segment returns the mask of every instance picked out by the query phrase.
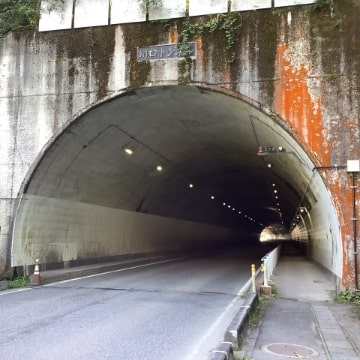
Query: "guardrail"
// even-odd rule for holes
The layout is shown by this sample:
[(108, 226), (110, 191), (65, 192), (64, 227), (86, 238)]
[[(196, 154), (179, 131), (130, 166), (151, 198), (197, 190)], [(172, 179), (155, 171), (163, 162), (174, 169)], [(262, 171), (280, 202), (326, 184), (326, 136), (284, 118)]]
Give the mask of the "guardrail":
[(269, 281), (277, 264), (280, 254), (281, 249), (281, 245), (278, 245), (276, 248), (267, 254), (261, 259), (262, 261), (262, 267), (264, 282), (264, 287), (268, 287), (269, 285)]

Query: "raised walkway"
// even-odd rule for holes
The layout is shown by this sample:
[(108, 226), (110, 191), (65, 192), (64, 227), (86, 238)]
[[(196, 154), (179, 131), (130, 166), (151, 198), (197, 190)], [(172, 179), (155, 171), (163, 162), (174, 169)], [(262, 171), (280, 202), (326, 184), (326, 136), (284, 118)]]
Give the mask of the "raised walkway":
[(266, 310), (257, 328), (249, 328), (242, 344), (242, 350), (246, 352), (247, 359), (262, 360), (267, 360), (293, 358), (297, 359), (342, 360), (360, 360), (360, 305), (348, 304), (340, 304), (333, 301), (335, 289), (335, 285), (330, 276), (315, 264), (303, 257), (295, 254), (287, 254), (281, 256), (272, 278), (276, 291), (276, 295), (268, 299)]

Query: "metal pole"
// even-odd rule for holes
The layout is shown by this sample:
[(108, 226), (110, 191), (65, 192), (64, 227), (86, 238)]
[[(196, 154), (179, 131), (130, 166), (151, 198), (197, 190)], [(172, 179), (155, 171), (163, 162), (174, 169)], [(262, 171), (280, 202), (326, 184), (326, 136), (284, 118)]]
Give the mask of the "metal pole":
[(353, 206), (352, 204), (353, 210), (352, 216), (353, 226), (353, 234), (354, 254), (354, 272), (355, 290), (359, 289), (358, 288), (358, 270), (357, 265), (358, 267), (357, 256), (357, 238), (356, 240), (357, 234), (357, 228), (356, 207), (356, 193), (355, 178), (355, 174), (356, 173), (352, 172), (352, 187), (351, 185), (352, 190), (352, 194)]

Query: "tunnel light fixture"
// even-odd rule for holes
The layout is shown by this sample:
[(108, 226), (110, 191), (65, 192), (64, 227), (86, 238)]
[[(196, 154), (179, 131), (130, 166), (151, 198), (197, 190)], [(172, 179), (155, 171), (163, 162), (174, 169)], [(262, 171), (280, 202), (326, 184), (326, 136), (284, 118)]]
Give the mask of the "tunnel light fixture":
[(277, 192), (276, 188), (274, 191), (275, 195)]
[(272, 183), (272, 186), (275, 187), (277, 185), (274, 183)]
[(212, 195), (211, 198), (213, 201), (215, 198), (215, 196)]
[(233, 211), (235, 211), (235, 208), (232, 208)]
[(226, 203), (224, 201), (223, 206), (226, 206)]
[(231, 208), (231, 205), (228, 205), (228, 208)]
[(271, 168), (272, 166), (271, 162), (270, 164), (269, 162), (267, 165), (268, 168)]
[(157, 165), (156, 169), (158, 172), (162, 172), (163, 171), (163, 167), (161, 165)]
[(189, 188), (193, 188), (194, 186), (191, 182), (189, 185)]
[(129, 147), (126, 147), (123, 149), (126, 154), (128, 155), (132, 155), (134, 152), (134, 150), (133, 149)]

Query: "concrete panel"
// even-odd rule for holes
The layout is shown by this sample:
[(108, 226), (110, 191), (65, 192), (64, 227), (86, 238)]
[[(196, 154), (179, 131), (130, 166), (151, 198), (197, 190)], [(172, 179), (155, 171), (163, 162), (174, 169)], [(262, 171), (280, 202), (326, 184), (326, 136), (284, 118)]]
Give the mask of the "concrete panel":
[(316, 2), (316, 0), (275, 0), (274, 2), (274, 6), (277, 7), (291, 6), (298, 5), (302, 5), (311, 4)]
[(172, 0), (162, 0), (162, 6), (160, 7), (149, 6), (149, 20), (154, 20), (167, 19), (185, 17), (186, 13), (186, 0), (180, 0), (176, 1)]
[(73, 0), (64, 0), (58, 3), (55, 9), (51, 7), (51, 1), (47, 0), (43, 0), (41, 3), (41, 11), (39, 23), (39, 31), (48, 31), (55, 30), (70, 29), (72, 25)]
[(189, 3), (189, 16), (197, 16), (210, 14), (225, 13), (228, 11), (228, 1), (226, 0), (190, 0)]
[(265, 8), (271, 8), (272, 4), (272, 0), (232, 0), (231, 3), (231, 11), (244, 11), (260, 9)]
[(140, 1), (128, 0), (113, 0), (111, 7), (111, 24), (129, 23), (138, 22), (142, 22), (146, 21), (146, 14), (144, 10), (141, 6)]
[(74, 27), (77, 28), (95, 26), (101, 26), (108, 25), (109, 11), (109, 0), (77, 0), (75, 4), (74, 19)]
[(34, 259), (39, 258), (41, 262), (47, 263), (99, 257), (162, 251), (189, 250), (206, 246), (208, 249), (213, 244), (218, 244), (231, 238), (239, 237), (240, 233), (231, 229), (139, 213), (87, 204), (37, 196), (25, 195), (15, 226), (12, 253), (12, 266), (30, 265), (34, 263)]

